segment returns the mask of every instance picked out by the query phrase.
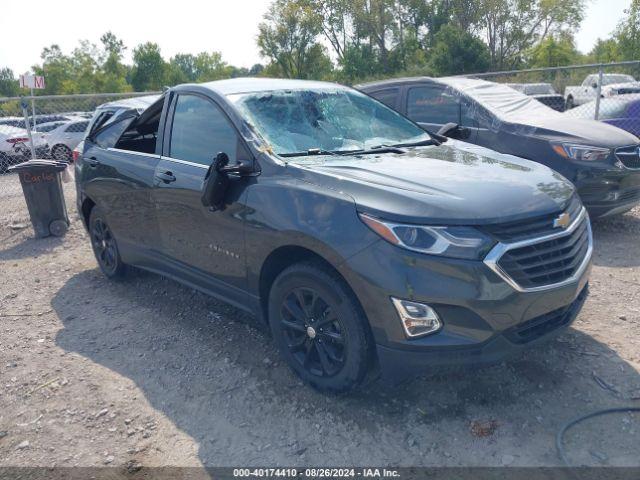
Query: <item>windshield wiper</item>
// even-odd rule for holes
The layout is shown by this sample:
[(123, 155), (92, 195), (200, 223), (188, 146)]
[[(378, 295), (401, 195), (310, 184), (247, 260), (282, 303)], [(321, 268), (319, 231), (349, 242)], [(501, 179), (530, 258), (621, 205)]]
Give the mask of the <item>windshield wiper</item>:
[(407, 152), (401, 148), (408, 147), (415, 147), (433, 145), (437, 146), (441, 144), (435, 139), (431, 138), (431, 139), (416, 142), (412, 142), (389, 144), (382, 144), (371, 147), (367, 149), (362, 149), (350, 153), (354, 154), (385, 153), (393, 153), (402, 154)]
[(360, 152), (360, 150), (329, 150), (318, 148), (312, 148), (304, 152), (293, 152), (278, 154), (282, 157), (312, 156), (313, 155), (336, 155), (340, 156), (345, 155), (350, 155), (357, 152)]
[(434, 145), (437, 146), (442, 143), (434, 138), (430, 138), (430, 139), (414, 142), (400, 143), (388, 145), (381, 145), (381, 147), (393, 147), (397, 148), (406, 147), (414, 147)]
[(309, 149), (305, 152), (293, 152), (280, 154), (280, 156), (285, 157), (310, 156), (313, 155), (333, 155), (344, 156), (344, 155), (384, 153), (396, 153), (400, 154), (407, 153), (400, 147), (414, 147), (432, 145), (440, 145), (440, 142), (433, 138), (417, 142), (413, 142), (392, 144), (382, 144), (365, 149), (343, 150), (328, 150), (320, 148), (313, 148)]

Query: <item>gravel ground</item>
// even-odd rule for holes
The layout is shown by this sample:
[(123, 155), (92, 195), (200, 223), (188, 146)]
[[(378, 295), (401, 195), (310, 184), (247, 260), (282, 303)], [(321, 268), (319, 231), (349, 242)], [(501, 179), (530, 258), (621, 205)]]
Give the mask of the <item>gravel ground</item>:
[[(590, 298), (573, 327), (554, 341), (509, 362), (478, 370), (432, 375), (395, 387), (376, 382), (349, 396), (324, 396), (302, 385), (281, 362), (267, 335), (254, 318), (158, 275), (139, 273), (122, 283), (111, 283), (98, 272), (85, 232), (75, 214), (72, 183), (64, 185), (73, 225), (65, 238), (34, 239), (16, 177), (4, 175), (0, 181), (0, 466), (92, 466), (137, 464), (147, 466), (327, 465), (532, 466), (560, 464), (553, 441), (560, 426), (575, 416), (603, 408), (640, 405), (640, 209), (594, 225), (596, 248)], [(640, 466), (640, 414), (618, 414), (591, 420), (575, 427), (567, 435), (567, 453), (574, 464)]]

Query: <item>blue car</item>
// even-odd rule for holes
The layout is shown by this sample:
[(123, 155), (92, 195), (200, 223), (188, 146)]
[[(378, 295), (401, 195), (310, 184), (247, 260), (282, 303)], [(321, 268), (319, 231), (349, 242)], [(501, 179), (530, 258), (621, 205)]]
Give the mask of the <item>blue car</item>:
[[(610, 98), (601, 99), (598, 120), (599, 120), (627, 131), (640, 138), (640, 94), (628, 94), (626, 95), (621, 95)], [(566, 112), (565, 115), (573, 117), (595, 119), (595, 112), (596, 102), (592, 101), (588, 103)]]

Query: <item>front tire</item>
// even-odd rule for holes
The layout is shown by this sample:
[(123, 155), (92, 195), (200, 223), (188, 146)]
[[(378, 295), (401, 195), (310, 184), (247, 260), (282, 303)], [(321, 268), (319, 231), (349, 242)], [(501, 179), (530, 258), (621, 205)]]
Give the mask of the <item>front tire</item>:
[(119, 252), (116, 240), (107, 223), (103, 214), (98, 207), (94, 207), (90, 213), (89, 232), (93, 251), (100, 269), (108, 278), (116, 280), (124, 278), (127, 272), (127, 266), (122, 261)]
[(574, 100), (572, 96), (569, 96), (566, 101), (565, 107), (565, 111), (574, 108), (575, 106)]
[(276, 344), (286, 362), (302, 380), (319, 390), (338, 393), (351, 390), (362, 382), (372, 363), (372, 343), (367, 320), (352, 292), (342, 278), (330, 269), (318, 263), (300, 263), (287, 268), (274, 280), (269, 297), (269, 323)]

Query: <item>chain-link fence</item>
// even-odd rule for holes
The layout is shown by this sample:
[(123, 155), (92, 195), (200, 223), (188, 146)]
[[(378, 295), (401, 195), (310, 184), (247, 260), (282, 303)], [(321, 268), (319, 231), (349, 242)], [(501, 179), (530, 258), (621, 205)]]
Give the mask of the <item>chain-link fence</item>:
[(88, 127), (102, 116), (103, 122), (108, 117), (130, 108), (144, 108), (158, 92), (140, 93), (89, 94), (0, 98), (0, 174), (5, 174), (9, 166), (31, 159), (34, 155), (39, 158), (50, 158), (67, 161), (72, 159), (73, 151), (83, 138)]
[(640, 61), (631, 61), (606, 64), (595, 64), (496, 72), (472, 75), (473, 77), (507, 85), (563, 113), (568, 118), (580, 118), (596, 120), (607, 123), (628, 131), (636, 136), (640, 136), (640, 81)]
[[(507, 85), (560, 112), (568, 118), (582, 118), (606, 122), (640, 137), (640, 76), (640, 61), (596, 64), (485, 73), (470, 76)], [(74, 147), (83, 139), (89, 124), (96, 121), (102, 110), (107, 117), (124, 108), (142, 108), (151, 103), (135, 97), (157, 95), (159, 92), (135, 93), (93, 94), (0, 98), (0, 175), (11, 165), (35, 156), (70, 161)]]

